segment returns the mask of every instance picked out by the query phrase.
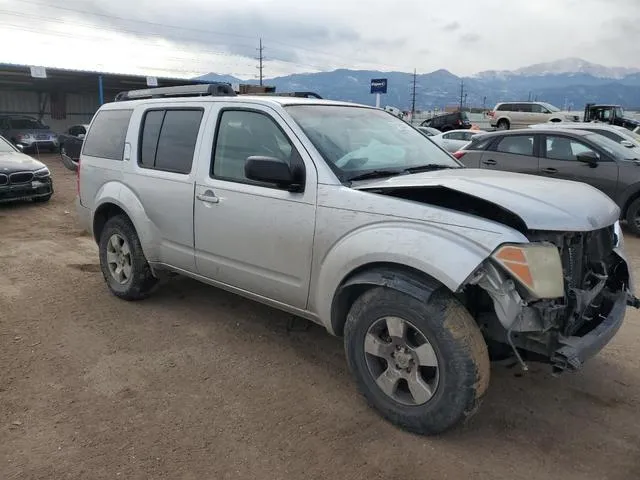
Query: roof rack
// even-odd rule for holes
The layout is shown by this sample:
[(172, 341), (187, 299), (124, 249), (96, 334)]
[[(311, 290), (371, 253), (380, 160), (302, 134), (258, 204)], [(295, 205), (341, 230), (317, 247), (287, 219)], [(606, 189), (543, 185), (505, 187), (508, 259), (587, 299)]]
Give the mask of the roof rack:
[(170, 87), (160, 87), (145, 89), (120, 92), (115, 98), (115, 101), (120, 101), (150, 98), (183, 97), (198, 96), (237, 96), (231, 85), (227, 83), (216, 82), (214, 83), (206, 84), (186, 85)]
[(251, 93), (248, 95), (267, 96), (294, 97), (303, 98), (311, 98), (322, 99), (322, 97), (315, 92), (303, 91), (298, 92), (273, 92), (255, 93)]

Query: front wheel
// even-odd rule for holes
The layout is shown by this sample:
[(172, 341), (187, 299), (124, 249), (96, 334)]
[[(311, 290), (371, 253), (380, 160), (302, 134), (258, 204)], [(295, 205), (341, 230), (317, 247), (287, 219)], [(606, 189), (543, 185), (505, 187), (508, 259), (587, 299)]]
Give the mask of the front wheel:
[(458, 424), (475, 413), (489, 383), (490, 369), (487, 348), (479, 328), (465, 308), (450, 294), (443, 290), (434, 292), (426, 302), (388, 288), (374, 288), (366, 292), (355, 301), (349, 313), (345, 327), (345, 348), (349, 367), (357, 382), (359, 388), (370, 404), (391, 422), (409, 431), (420, 434), (438, 434)]
[(627, 209), (626, 216), (627, 226), (632, 233), (640, 237), (640, 197), (631, 203)]
[(149, 265), (145, 257), (138, 237), (134, 227), (128, 218), (118, 214), (107, 221), (101, 233), (99, 245), (99, 256), (102, 273), (109, 288), (114, 295), (125, 300), (139, 300), (148, 296), (157, 280), (153, 275)]

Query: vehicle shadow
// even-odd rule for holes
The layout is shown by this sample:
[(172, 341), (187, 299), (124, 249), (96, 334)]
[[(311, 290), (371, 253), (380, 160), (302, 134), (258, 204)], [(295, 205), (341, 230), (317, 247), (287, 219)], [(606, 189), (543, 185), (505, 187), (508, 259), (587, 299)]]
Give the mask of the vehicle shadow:
[[(599, 356), (591, 360), (581, 372), (552, 376), (549, 366), (531, 363), (529, 372), (523, 374), (519, 366), (509, 360), (493, 364), (491, 384), (479, 413), (465, 425), (445, 435), (442, 439), (462, 445), (478, 442), (488, 434), (502, 438), (507, 443), (524, 435), (533, 435), (525, 441), (545, 452), (570, 450), (587, 429), (599, 429), (602, 437), (614, 426), (640, 449), (640, 425), (628, 423), (629, 414), (640, 409), (640, 379), (637, 372), (626, 365), (608, 357)], [(162, 285), (149, 302), (176, 305), (176, 300), (188, 303), (191, 308), (204, 311), (215, 306), (227, 310), (243, 334), (239, 340), (245, 339), (250, 349), (252, 338), (258, 335), (270, 342), (276, 350), (286, 347), (293, 350), (301, 361), (322, 372), (331, 371), (336, 384), (325, 386), (329, 389), (346, 387), (356, 391), (348, 371), (341, 338), (332, 337), (322, 326), (310, 324), (307, 330), (299, 329), (306, 322), (300, 319), (291, 332), (287, 327), (292, 316), (240, 297), (185, 278), (176, 278)], [(196, 322), (226, 322), (224, 318), (206, 318), (195, 316), (189, 320)]]

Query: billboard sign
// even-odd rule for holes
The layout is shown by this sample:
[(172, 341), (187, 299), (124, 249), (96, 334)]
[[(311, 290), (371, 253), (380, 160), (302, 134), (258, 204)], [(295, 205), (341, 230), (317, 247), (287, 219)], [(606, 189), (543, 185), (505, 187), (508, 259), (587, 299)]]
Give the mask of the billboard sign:
[(386, 94), (387, 92), (387, 79), (385, 78), (383, 79), (373, 79), (371, 80), (370, 89), (370, 93), (373, 94)]

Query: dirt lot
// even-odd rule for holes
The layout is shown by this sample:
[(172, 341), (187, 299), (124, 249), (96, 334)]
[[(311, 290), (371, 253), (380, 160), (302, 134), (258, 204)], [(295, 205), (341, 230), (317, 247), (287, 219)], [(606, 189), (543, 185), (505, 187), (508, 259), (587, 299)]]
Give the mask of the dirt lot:
[[(91, 479), (114, 478), (220, 479), (225, 478), (294, 479), (320, 478), (345, 479), (639, 479), (640, 470), (640, 314), (629, 310), (626, 324), (613, 343), (580, 373), (553, 379), (545, 367), (537, 366), (526, 377), (506, 365), (493, 365), (491, 389), (479, 414), (462, 428), (438, 438), (422, 438), (399, 431), (372, 412), (356, 392), (346, 368), (341, 342), (316, 326), (305, 332), (286, 333), (287, 315), (183, 278), (166, 283), (151, 299), (140, 303), (125, 303), (108, 294), (99, 270), (96, 246), (74, 223), (75, 178), (53, 155), (45, 160), (53, 171), (56, 193), (49, 204), (0, 206), (0, 479)], [(637, 271), (640, 267), (640, 240), (627, 237), (627, 247)]]

